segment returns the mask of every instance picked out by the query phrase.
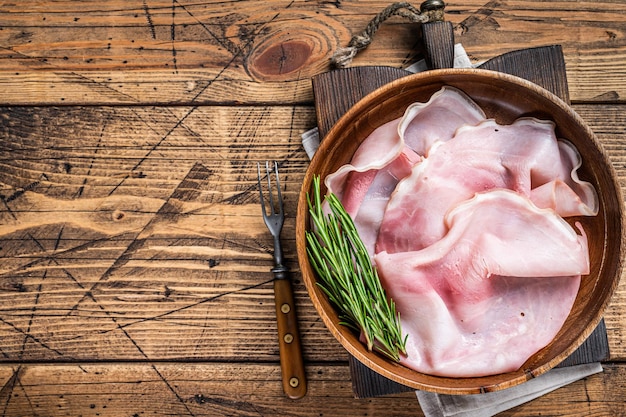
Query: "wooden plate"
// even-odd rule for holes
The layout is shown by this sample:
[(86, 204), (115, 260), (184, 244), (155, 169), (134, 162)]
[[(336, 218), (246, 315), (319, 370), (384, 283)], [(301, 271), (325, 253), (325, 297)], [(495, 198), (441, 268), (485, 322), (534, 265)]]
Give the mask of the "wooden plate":
[[(413, 388), (448, 394), (468, 394), (499, 390), (519, 384), (548, 371), (572, 353), (593, 331), (599, 322), (619, 281), (624, 251), (623, 208), (621, 192), (612, 166), (596, 137), (583, 120), (565, 103), (550, 92), (524, 79), (498, 72), (476, 69), (442, 69), (408, 76), (392, 82), (371, 93), (352, 107), (330, 130), (312, 160), (304, 180), (298, 206), (296, 232), (298, 256), (305, 284), (314, 305), (329, 330), (346, 349), (362, 363), (389, 379)], [(518, 371), (477, 378), (448, 378), (423, 374), (390, 361), (377, 354), (368, 351), (353, 332), (341, 325), (336, 312), (316, 284), (316, 277), (307, 259), (305, 233), (309, 224), (306, 195), (310, 191), (313, 175), (319, 175), (323, 178), (348, 162), (360, 144), (376, 127), (401, 116), (408, 105), (417, 101), (425, 102), (444, 85), (453, 86), (465, 92), (492, 118), (502, 124), (509, 124), (519, 117), (528, 116), (555, 121), (557, 137), (568, 139), (576, 146), (583, 158), (583, 165), (579, 171), (580, 178), (590, 182), (595, 186), (600, 198), (600, 210), (597, 216), (571, 219), (582, 223), (588, 235), (591, 266), (591, 273), (583, 277), (578, 296), (565, 324), (552, 342), (530, 358)]]

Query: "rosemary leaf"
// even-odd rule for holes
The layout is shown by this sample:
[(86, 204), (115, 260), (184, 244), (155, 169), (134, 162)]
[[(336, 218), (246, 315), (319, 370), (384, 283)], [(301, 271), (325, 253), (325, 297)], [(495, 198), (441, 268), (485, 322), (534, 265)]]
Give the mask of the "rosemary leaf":
[(331, 192), (323, 198), (331, 212), (326, 215), (323, 209), (319, 175), (313, 178), (313, 196), (307, 195), (308, 207), (312, 223), (311, 230), (306, 233), (307, 253), (312, 266), (319, 279), (318, 284), (330, 301), (338, 310), (341, 324), (360, 332), (369, 350), (374, 350), (398, 362), (401, 354), (406, 354), (406, 335), (403, 339), (399, 317), (394, 302), (387, 297), (376, 270), (352, 220), (337, 197)]

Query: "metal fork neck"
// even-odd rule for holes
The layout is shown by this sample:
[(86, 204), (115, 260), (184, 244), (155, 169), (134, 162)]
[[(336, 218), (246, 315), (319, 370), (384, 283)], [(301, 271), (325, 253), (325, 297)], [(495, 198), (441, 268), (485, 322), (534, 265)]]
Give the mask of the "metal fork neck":
[(283, 264), (279, 264), (270, 270), (273, 274), (275, 279), (285, 279), (289, 278), (288, 273), (288, 268), (282, 265)]
[(280, 279), (287, 278), (287, 268), (283, 264), (284, 259), (283, 258), (282, 247), (279, 236), (274, 236), (274, 261), (275, 267), (271, 270), (274, 274), (275, 278)]

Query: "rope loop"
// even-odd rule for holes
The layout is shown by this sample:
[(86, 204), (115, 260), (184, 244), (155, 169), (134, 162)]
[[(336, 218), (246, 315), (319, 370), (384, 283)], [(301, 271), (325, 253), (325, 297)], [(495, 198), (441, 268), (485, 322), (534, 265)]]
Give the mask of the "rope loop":
[(393, 16), (399, 16), (407, 19), (413, 23), (425, 23), (444, 20), (444, 13), (445, 3), (441, 0), (426, 0), (420, 6), (419, 10), (407, 2), (400, 2), (394, 3), (388, 6), (376, 15), (368, 24), (363, 32), (352, 37), (347, 47), (342, 48), (338, 48), (331, 58), (331, 63), (338, 68), (345, 68), (350, 64), (358, 52), (366, 48), (372, 41), (373, 37), (384, 21)]

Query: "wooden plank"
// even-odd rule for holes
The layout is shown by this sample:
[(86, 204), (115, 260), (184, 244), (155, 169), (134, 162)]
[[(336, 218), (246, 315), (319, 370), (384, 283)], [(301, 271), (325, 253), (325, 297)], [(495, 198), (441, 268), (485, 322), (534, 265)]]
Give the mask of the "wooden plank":
[[(335, 70), (312, 77), (313, 90), (316, 104), (317, 125), (320, 138), (324, 137), (339, 118), (345, 113), (359, 100), (376, 89), (396, 79), (411, 74), (404, 70), (387, 67), (375, 66), (377, 67), (358, 67)], [(330, 103), (332, 99), (333, 105), (324, 105), (320, 103)]]
[[(299, 278), (294, 235), (294, 218), (300, 185), (308, 163), (298, 135), (315, 125), (315, 110), (311, 107), (78, 107), (0, 108), (0, 340), (0, 361), (47, 361), (134, 360), (140, 361), (187, 360), (278, 361), (271, 275), (271, 239), (260, 217), (256, 184), (256, 161), (278, 159), (282, 175), (287, 218), (283, 236), (286, 258), (293, 271), (305, 359), (309, 362), (347, 361), (345, 352), (326, 329), (314, 309)], [(623, 105), (577, 105), (573, 106), (596, 130), (626, 188), (626, 112)], [(626, 300), (626, 278), (622, 282), (605, 316), (612, 360), (625, 360), (623, 317)]]
[[(107, 2), (68, 0), (46, 3), (4, 5), (0, 10), (0, 85), (5, 104), (144, 104), (149, 103), (194, 104), (274, 103), (279, 105), (311, 102), (310, 77), (328, 70), (331, 55), (339, 47), (347, 45), (352, 35), (362, 31), (372, 17), (390, 3), (379, 0), (352, 2), (293, 2), (287, 0), (189, 3), (166, 0), (139, 1), (113, 0)], [(461, 42), (476, 63), (516, 49), (554, 44), (556, 39), (564, 48), (572, 101), (622, 102), (626, 94), (626, 43), (622, 35), (626, 30), (625, 0), (615, 2), (522, 0), (511, 2), (474, 0), (448, 4), (446, 18), (454, 25), (456, 42)], [(417, 26), (397, 17), (385, 23), (370, 46), (355, 59), (354, 65), (387, 65), (402, 69), (422, 56)]]
[[(281, 161), (288, 218), (284, 233), (288, 265), (297, 271), (294, 238), (295, 201), (305, 165), (301, 144), (291, 138), (314, 124), (312, 110), (303, 108), (93, 108), (4, 109), (3, 139), (0, 148), (0, 234), (2, 241), (0, 254), (2, 358), (6, 360), (130, 359), (165, 358), (245, 358), (268, 361), (278, 356), (270, 269), (272, 265), (271, 238), (262, 221), (256, 186), (256, 162), (274, 158)], [(316, 341), (329, 341), (329, 335), (310, 305), (299, 306), (312, 360), (339, 355), (336, 345)], [(304, 286), (298, 282), (295, 289), (300, 304), (306, 299)]]
[(561, 45), (550, 45), (544, 47), (530, 48), (519, 50), (509, 52), (491, 59), (480, 65), (480, 69), (487, 69), (517, 76), (530, 81), (544, 88), (553, 93), (567, 103), (570, 103), (566, 69)]
[[(361, 400), (351, 398), (349, 372), (346, 364), (312, 365), (307, 368), (310, 383), (308, 394), (301, 400), (293, 401), (284, 396), (280, 383), (280, 370), (278, 364), (216, 363), (184, 364), (180, 363), (118, 364), (79, 363), (52, 365), (29, 364), (0, 366), (0, 383), (4, 386), (1, 399), (3, 416), (70, 415), (98, 416), (144, 415), (211, 416), (256, 416), (260, 415), (303, 416), (322, 415), (326, 417), (341, 416), (423, 416), (413, 392), (386, 397)], [(503, 413), (499, 416), (617, 416), (626, 414), (626, 405), (619, 387), (626, 387), (626, 364), (606, 364), (603, 373), (594, 375), (548, 394), (541, 398)]]

